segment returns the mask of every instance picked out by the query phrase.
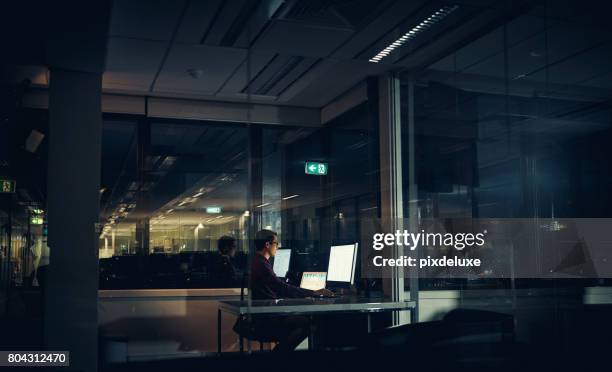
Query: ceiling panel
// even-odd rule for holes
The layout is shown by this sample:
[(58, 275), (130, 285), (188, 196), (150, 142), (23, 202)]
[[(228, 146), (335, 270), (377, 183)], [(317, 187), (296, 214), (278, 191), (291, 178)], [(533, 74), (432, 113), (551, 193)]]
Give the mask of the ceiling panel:
[(108, 43), (106, 69), (103, 78), (103, 87), (106, 89), (116, 89), (139, 90), (148, 91), (162, 60), (167, 44), (166, 42), (119, 38), (111, 37)]
[(316, 107), (320, 107), (328, 103), (361, 81), (369, 76), (374, 76), (379, 74), (386, 70), (387, 66), (380, 64), (373, 64), (366, 61), (355, 61), (325, 61), (328, 67), (321, 69), (313, 69), (315, 76), (310, 76), (306, 77), (308, 84), (292, 98), (289, 98), (288, 95), (296, 92), (289, 90), (282, 94), (280, 101), (285, 101), (289, 104)]
[[(155, 92), (169, 91), (202, 94), (215, 94), (225, 82), (245, 59), (247, 55), (247, 51), (243, 49), (197, 45), (184, 45), (178, 44), (173, 46), (170, 53), (154, 87)], [(201, 78), (193, 78), (187, 72), (192, 69), (202, 70)]]
[(568, 59), (561, 63), (550, 66), (548, 73), (550, 82), (555, 84), (580, 85), (584, 82), (605, 74), (609, 72), (610, 68), (610, 62), (612, 59), (612, 47), (608, 46), (593, 49)]
[[(247, 64), (245, 60), (222, 87), (219, 93), (226, 94), (236, 94), (241, 92), (247, 85), (248, 81), (258, 74), (274, 57), (276, 53), (270, 52), (266, 53), (254, 53), (250, 54), (250, 65)], [(251, 77), (249, 79), (249, 68)]]
[(192, 44), (199, 44), (207, 31), (211, 27), (211, 23), (215, 17), (218, 10), (224, 4), (224, 0), (208, 0), (204, 1), (191, 1), (176, 35), (175, 41), (179, 43)]
[[(223, 3), (219, 10), (215, 15), (212, 26), (204, 36), (203, 44), (216, 46), (217, 45), (221, 45), (222, 40), (233, 25), (242, 7), (248, 6), (254, 4), (249, 0), (232, 0)], [(239, 24), (238, 27), (242, 28), (244, 24)]]
[(110, 36), (116, 36), (152, 40), (171, 40), (173, 31), (177, 23), (184, 6), (186, 0), (114, 0), (113, 5), (109, 32)]
[(339, 28), (310, 25), (305, 23), (293, 21), (275, 20), (270, 25), (257, 40), (253, 48), (257, 52), (272, 52), (296, 56), (324, 57), (329, 55), (352, 35), (353, 31), (347, 28)]

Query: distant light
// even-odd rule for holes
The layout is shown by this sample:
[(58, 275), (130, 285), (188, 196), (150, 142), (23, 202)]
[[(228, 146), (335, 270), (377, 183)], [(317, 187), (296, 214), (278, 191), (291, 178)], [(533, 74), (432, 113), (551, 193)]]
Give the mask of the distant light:
[(264, 203), (260, 205), (256, 206), (256, 208), (259, 208), (267, 206), (271, 204), (272, 203), (267, 202), (265, 203)]
[(288, 200), (296, 197), (300, 197), (299, 196), (298, 194), (295, 194), (290, 196), (284, 197), (283, 196), (282, 200)]
[(201, 223), (198, 224), (196, 229), (200, 229), (204, 228), (203, 224)]
[(250, 213), (247, 209), (245, 212), (244, 210), (243, 216), (248, 217), (250, 216)]
[(365, 211), (377, 209), (378, 207), (376, 206), (372, 206), (374, 207), (362, 208), (361, 211)]
[(402, 36), (391, 43), (371, 58), (370, 58), (368, 62), (377, 63), (396, 49), (408, 41), (435, 24), (447, 16), (458, 8), (457, 4), (452, 6), (445, 6), (434, 13), (407, 32)]
[(174, 211), (174, 209), (170, 209), (165, 212), (168, 214)]
[(193, 198), (197, 198), (203, 195), (205, 193), (201, 192), (196, 193), (194, 196), (193, 194)]

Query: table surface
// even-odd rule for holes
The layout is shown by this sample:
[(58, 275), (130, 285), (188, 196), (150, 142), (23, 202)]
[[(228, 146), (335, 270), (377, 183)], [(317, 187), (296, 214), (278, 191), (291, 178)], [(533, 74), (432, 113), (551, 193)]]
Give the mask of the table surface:
[(383, 299), (361, 298), (352, 296), (350, 297), (326, 298), (279, 299), (275, 300), (252, 300), (249, 305), (249, 301), (232, 300), (220, 302), (219, 309), (236, 315), (253, 314), (284, 314), (288, 313), (301, 314), (324, 312), (378, 312), (404, 310), (413, 309), (416, 305), (416, 301), (392, 301), (388, 299)]

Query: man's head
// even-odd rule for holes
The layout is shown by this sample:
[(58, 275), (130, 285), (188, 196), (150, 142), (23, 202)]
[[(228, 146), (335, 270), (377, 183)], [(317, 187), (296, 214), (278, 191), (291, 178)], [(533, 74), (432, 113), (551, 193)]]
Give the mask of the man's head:
[(226, 255), (230, 257), (234, 256), (236, 252), (236, 240), (234, 237), (230, 236), (222, 236), (218, 241), (218, 249), (222, 255)]
[(257, 252), (264, 255), (268, 257), (274, 257), (278, 248), (278, 240), (277, 233), (273, 231), (264, 229), (257, 232), (255, 236), (255, 248)]

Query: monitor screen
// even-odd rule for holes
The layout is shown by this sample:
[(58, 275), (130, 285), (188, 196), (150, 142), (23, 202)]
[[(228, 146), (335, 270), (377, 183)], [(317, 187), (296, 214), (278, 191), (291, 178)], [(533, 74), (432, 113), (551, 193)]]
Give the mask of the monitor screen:
[(326, 284), (326, 278), (327, 272), (304, 272), (301, 281), (300, 288), (309, 289), (314, 291), (325, 288)]
[(274, 258), (273, 270), (277, 277), (282, 277), (283, 279), (286, 275), (289, 269), (290, 260), (291, 256), (291, 249), (278, 249)]
[(336, 246), (331, 246), (327, 274), (327, 281), (332, 282), (343, 282), (353, 284), (357, 251), (357, 243), (353, 244)]

